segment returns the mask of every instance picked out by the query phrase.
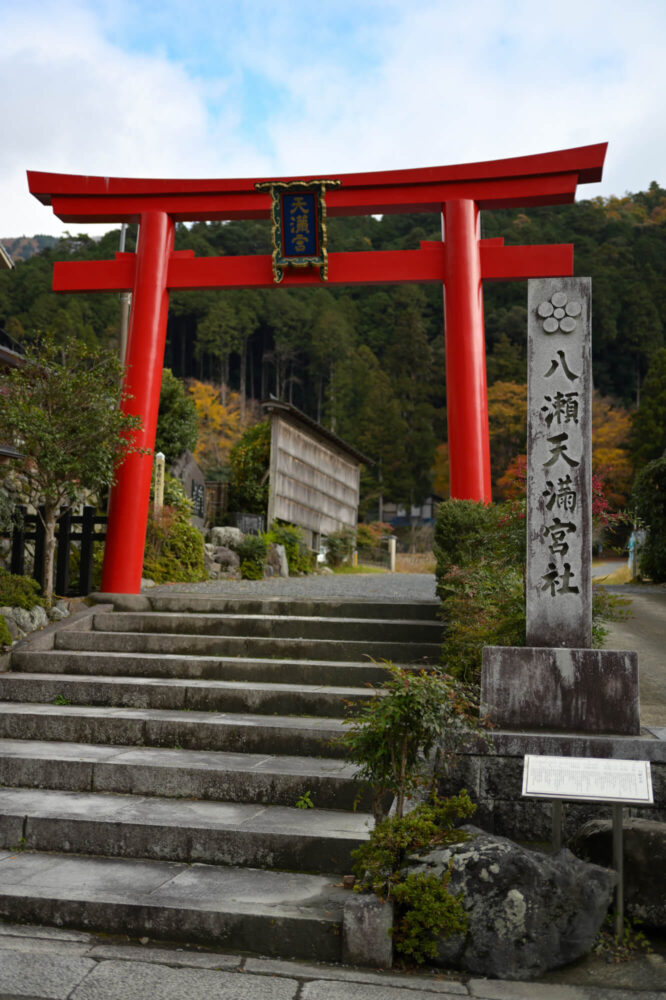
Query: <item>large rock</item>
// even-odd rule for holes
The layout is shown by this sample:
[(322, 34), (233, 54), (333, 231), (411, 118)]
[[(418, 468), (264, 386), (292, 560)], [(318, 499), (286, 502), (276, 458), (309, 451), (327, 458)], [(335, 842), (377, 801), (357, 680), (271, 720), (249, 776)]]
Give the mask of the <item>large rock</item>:
[(240, 558), (237, 553), (227, 546), (217, 546), (214, 550), (214, 560), (219, 563), (223, 570), (228, 571), (235, 571), (239, 569), (240, 565)]
[(40, 605), (36, 605), (30, 610), (31, 631), (33, 631), (46, 626), (49, 622), (48, 616), (44, 608)]
[(437, 965), (458, 967), (473, 973), (505, 979), (528, 979), (577, 959), (591, 949), (607, 912), (615, 882), (614, 872), (581, 861), (565, 848), (552, 856), (529, 850), (505, 838), (490, 835), (467, 825), (464, 830), (473, 836), (466, 842), (430, 852), (409, 870), (443, 877), (451, 869), (449, 889), (453, 894), (462, 893), (469, 924), (466, 937), (444, 938), (439, 943)]
[[(666, 870), (666, 823), (640, 818), (625, 818), (623, 822), (624, 890), (625, 909), (628, 915), (654, 927), (666, 929), (666, 893), (664, 889), (663, 874)], [(599, 819), (585, 823), (570, 844), (571, 848), (577, 855), (594, 863), (608, 866), (612, 864), (613, 836), (611, 819)]]
[(285, 578), (289, 578), (289, 570), (285, 546), (277, 543), (270, 543), (267, 554), (267, 564), (273, 571), (271, 575)]
[(210, 541), (215, 547), (224, 546), (236, 549), (243, 540), (243, 534), (238, 528), (227, 526), (217, 526), (210, 529)]
[(24, 609), (17, 607), (12, 607), (8, 612), (22, 633), (26, 634), (33, 630), (33, 625), (30, 612)]

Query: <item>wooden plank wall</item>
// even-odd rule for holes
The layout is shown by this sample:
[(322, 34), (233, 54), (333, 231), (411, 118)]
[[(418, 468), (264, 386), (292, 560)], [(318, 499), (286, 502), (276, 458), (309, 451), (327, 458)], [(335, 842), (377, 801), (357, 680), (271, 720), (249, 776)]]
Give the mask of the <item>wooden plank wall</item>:
[(356, 528), (358, 514), (360, 471), (360, 463), (312, 430), (303, 426), (285, 414), (271, 413), (271, 455), (268, 524), (277, 518), (304, 528), (311, 545), (315, 535), (328, 535), (347, 526)]

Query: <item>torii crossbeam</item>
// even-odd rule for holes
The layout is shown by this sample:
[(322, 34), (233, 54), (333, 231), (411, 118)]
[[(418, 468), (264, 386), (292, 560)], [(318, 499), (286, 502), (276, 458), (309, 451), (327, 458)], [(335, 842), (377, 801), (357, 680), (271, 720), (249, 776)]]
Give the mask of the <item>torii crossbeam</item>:
[[(578, 184), (601, 180), (607, 143), (549, 153), (456, 166), (338, 175), (339, 185), (326, 193), (326, 212), (330, 216), (428, 212), (442, 212), (443, 241), (422, 242), (419, 250), (339, 253), (328, 254), (329, 284), (413, 282), (439, 282), (444, 286), (448, 433), (452, 497), (486, 501), (491, 499), (482, 289), (482, 281), (572, 275), (573, 245), (504, 247), (502, 240), (480, 240), (479, 210), (572, 203)], [(117, 254), (115, 260), (55, 263), (53, 287), (56, 292), (132, 291), (132, 306), (126, 362), (127, 411), (143, 418), (136, 446), (153, 452), (166, 333), (169, 291), (175, 289), (270, 287), (275, 283), (271, 255), (196, 258), (192, 251), (173, 251), (174, 225), (179, 221), (270, 218), (273, 198), (256, 186), (272, 183), (268, 178), (225, 180), (157, 180), (82, 176), (28, 171), (29, 191), (66, 223), (140, 223), (138, 252)], [(121, 466), (111, 497), (102, 587), (106, 592), (139, 593), (153, 462), (148, 454), (134, 453)], [(288, 287), (319, 284), (322, 278), (316, 270), (288, 270), (281, 285)], [(305, 178), (281, 178), (280, 182), (309, 181)]]

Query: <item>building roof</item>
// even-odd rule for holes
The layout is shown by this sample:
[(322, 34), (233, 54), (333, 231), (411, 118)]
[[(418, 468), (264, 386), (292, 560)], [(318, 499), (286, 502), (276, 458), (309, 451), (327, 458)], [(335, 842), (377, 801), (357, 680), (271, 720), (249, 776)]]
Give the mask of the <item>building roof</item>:
[(271, 398), (262, 402), (262, 409), (269, 414), (274, 413), (281, 413), (290, 417), (294, 420), (303, 424), (361, 463), (367, 465), (374, 465), (375, 461), (359, 451), (319, 423), (291, 404)]
[(0, 327), (0, 367), (18, 367), (24, 364), (23, 351), (22, 347), (8, 334)]

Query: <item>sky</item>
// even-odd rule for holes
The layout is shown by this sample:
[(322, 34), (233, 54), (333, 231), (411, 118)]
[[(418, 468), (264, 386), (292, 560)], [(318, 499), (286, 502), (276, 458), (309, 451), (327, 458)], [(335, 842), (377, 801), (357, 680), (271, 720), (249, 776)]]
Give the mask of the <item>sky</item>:
[(609, 141), (603, 182), (579, 187), (579, 198), (645, 190), (654, 179), (666, 187), (666, 2), (657, 0), (449, 0), (321, 0), (311, 4), (280, 0), (0, 0), (0, 236), (60, 234), (69, 229), (97, 234), (112, 226), (65, 225), (27, 192), (26, 170), (119, 176), (168, 177), (332, 176), (355, 171), (445, 165), (535, 153)]

